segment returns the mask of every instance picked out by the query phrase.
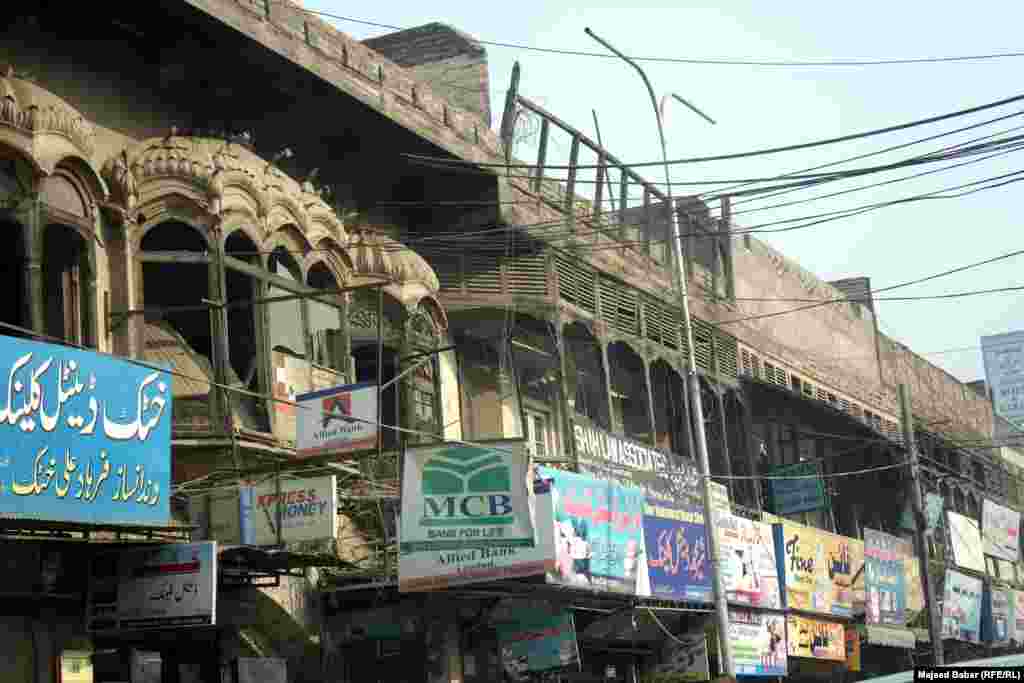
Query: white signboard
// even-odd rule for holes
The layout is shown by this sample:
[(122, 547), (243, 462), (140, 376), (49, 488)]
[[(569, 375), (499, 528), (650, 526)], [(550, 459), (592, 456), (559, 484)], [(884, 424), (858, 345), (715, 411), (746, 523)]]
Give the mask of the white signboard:
[(962, 568), (985, 574), (986, 569), (980, 531), (977, 521), (970, 518), (951, 511), (947, 511), (948, 528), (955, 564)]
[(240, 492), (241, 543), (251, 545), (271, 545), (307, 541), (317, 541), (337, 538), (338, 521), (336, 476), (332, 475), (311, 479), (293, 480), (281, 479), (279, 487), (273, 480), (253, 487), (241, 487)]
[[(531, 510), (533, 482), (529, 478), (528, 456), (524, 441), (519, 439), (495, 441), (475, 446), (453, 443), (408, 448), (405, 456), (402, 481), (399, 557), (399, 591), (426, 590), (445, 587), (451, 579), (452, 570), (460, 567), (477, 572), (497, 569), (515, 555), (514, 548), (530, 549), (536, 545)], [(444, 571), (444, 576), (432, 576), (434, 571)], [(500, 572), (492, 579), (509, 575)]]
[(376, 384), (354, 384), (297, 395), (295, 400), (299, 405), (296, 415), (296, 454), (300, 457), (307, 457), (343, 453), (372, 448), (377, 443), (378, 427)]
[(1024, 425), (1024, 331), (990, 336), (983, 336), (981, 340), (987, 383), (990, 389), (996, 414), (1019, 426)]
[(1019, 557), (1019, 543), (1020, 513), (1014, 510), (999, 505), (986, 498), (983, 502), (982, 529), (984, 548), (984, 553), (1011, 562), (1016, 562)]
[(448, 588), (456, 586), (502, 579), (543, 575), (556, 569), (556, 559), (554, 532), (553, 503), (548, 483), (535, 487), (533, 524), (536, 531), (536, 545), (532, 547), (518, 547), (512, 546), (471, 549), (457, 553), (429, 551), (401, 554), (399, 566), (399, 590), (405, 592), (413, 592)]
[(89, 631), (121, 631), (215, 625), (217, 569), (217, 542), (164, 544), (97, 555), (92, 562), (87, 611), (87, 627)]

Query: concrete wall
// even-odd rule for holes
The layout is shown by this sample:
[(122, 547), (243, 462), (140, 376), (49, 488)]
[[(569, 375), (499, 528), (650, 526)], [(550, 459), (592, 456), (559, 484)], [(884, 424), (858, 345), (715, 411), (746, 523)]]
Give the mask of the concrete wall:
[(479, 115), (489, 126), (493, 123), (489, 90), (489, 74), (486, 50), (472, 38), (452, 27), (442, 23), (431, 23), (422, 26), (365, 40), (363, 44), (408, 70), (411, 75), (431, 87), (434, 92), (456, 106)]

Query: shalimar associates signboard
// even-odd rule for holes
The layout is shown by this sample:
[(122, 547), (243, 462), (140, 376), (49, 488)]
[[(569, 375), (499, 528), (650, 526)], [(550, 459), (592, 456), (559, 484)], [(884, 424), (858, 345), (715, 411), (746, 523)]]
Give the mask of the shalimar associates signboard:
[(164, 524), (169, 522), (170, 448), (172, 401), (171, 378), (165, 371), (96, 353), (8, 337), (0, 337), (0, 472), (0, 516), (83, 523)]
[(647, 497), (659, 498), (681, 502), (686, 498), (701, 501), (700, 477), (695, 462), (691, 459), (674, 456), (635, 441), (611, 434), (595, 425), (585, 417), (575, 413), (573, 417), (574, 440), (580, 473), (589, 474), (596, 478), (627, 486), (639, 487)]
[(399, 549), (399, 591), (409, 591), (445, 588), (449, 579), (421, 566), (427, 564), (440, 572), (446, 567), (458, 567), (458, 575), (499, 569), (491, 578), (502, 578), (503, 559), (513, 556), (515, 548), (532, 548), (536, 545), (534, 526), (531, 516), (533, 482), (529, 472), (527, 451), (523, 439), (494, 441), (473, 445), (452, 442), (406, 449), (403, 468)]
[(804, 462), (794, 464), (778, 466), (771, 469), (770, 475), (774, 477), (794, 477), (786, 479), (769, 479), (769, 496), (775, 515), (786, 515), (823, 508), (827, 505), (827, 500), (819, 462)]

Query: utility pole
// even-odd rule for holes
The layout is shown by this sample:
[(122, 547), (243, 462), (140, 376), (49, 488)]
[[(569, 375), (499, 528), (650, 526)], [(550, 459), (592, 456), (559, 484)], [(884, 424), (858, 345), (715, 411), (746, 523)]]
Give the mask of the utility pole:
[[(672, 188), (662, 118), (662, 109), (646, 74), (637, 63), (586, 28), (584, 32), (638, 71), (648, 90), (655, 112), (663, 160), (668, 208), (672, 229), (671, 243), (676, 269), (676, 280), (681, 300), (688, 354), (687, 381), (690, 396), (691, 418), (698, 455), (698, 467), (701, 475), (703, 506), (711, 563), (714, 579), (713, 586), (723, 674), (736, 678), (735, 667), (729, 635), (729, 620), (727, 600), (721, 569), (719, 541), (714, 523), (709, 459), (699, 379), (697, 372), (693, 334), (689, 308), (687, 279), (681, 243), (682, 238), (678, 218), (678, 213), (672, 195)], [(713, 124), (713, 121), (682, 98), (674, 96)]]
[(933, 651), (933, 665), (942, 665), (944, 661), (941, 615), (936, 601), (929, 568), (923, 497), (920, 484), (918, 455), (916, 447), (909, 389), (905, 384), (899, 384), (898, 389), (904, 445), (910, 466), (911, 479), (910, 483), (914, 511), (915, 533), (915, 542), (927, 608), (929, 613), (929, 630)]

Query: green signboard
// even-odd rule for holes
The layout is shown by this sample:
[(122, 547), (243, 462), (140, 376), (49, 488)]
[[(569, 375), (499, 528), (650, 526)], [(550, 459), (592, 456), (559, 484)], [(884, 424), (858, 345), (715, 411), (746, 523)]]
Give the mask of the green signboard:
[(769, 477), (795, 477), (791, 479), (769, 479), (769, 494), (773, 512), (777, 515), (786, 515), (823, 508), (828, 504), (819, 464), (814, 461), (773, 467), (769, 471)]

